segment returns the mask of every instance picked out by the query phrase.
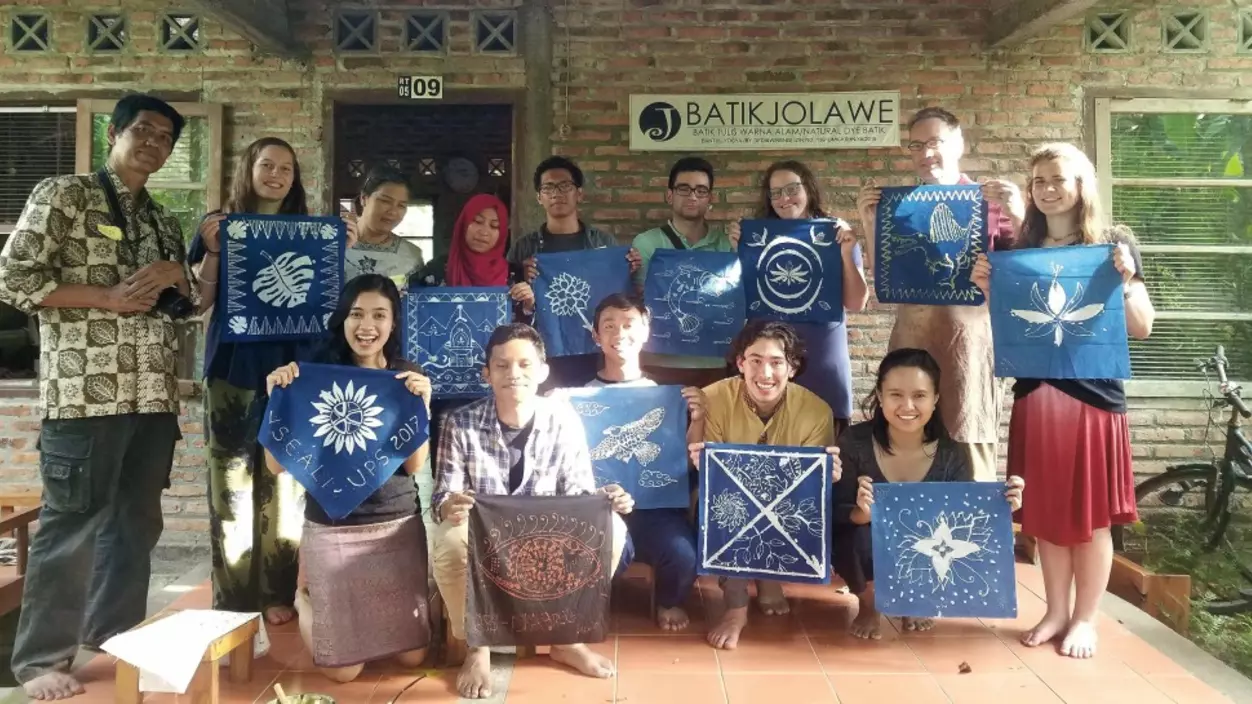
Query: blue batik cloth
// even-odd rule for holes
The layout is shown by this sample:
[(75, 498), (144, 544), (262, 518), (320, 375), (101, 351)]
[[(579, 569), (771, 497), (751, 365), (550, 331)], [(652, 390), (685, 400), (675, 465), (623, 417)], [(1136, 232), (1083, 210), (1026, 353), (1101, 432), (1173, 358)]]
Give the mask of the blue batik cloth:
[(1011, 514), (1003, 484), (991, 482), (890, 482), (874, 484), (873, 516), (871, 521), (876, 609), (887, 616), (923, 618), (948, 617), (975, 618), (1014, 618), (1018, 614)]
[(700, 512), (699, 573), (739, 578), (756, 578), (791, 582), (830, 583), (830, 515), (833, 459), (821, 448), (707, 443), (701, 456), (699, 508)]
[(844, 320), (841, 249), (837, 241), (838, 225), (830, 220), (798, 220), (764, 219), (742, 221), (738, 256), (741, 262), (748, 318), (768, 318), (791, 322), (835, 323)]
[(601, 300), (613, 293), (630, 293), (633, 289), (627, 258), (628, 247), (610, 247), (590, 250), (536, 255), (539, 273), (532, 283), (536, 299), (535, 323), (544, 341), (548, 358), (598, 353), (598, 349), (590, 335), (594, 325), (594, 310)]
[(650, 262), (644, 288), (644, 299), (651, 312), (651, 332), (644, 349), (653, 353), (675, 355), (725, 357), (729, 350), (731, 341), (745, 323), (745, 302), (742, 283), (742, 268), (737, 254), (666, 249), (657, 249)]
[(318, 337), (324, 335), (331, 315), (335, 310), (342, 287), (346, 225), (342, 219), (333, 217), (269, 216), (233, 213), (221, 222), (222, 255), (216, 315), (223, 315), (222, 342), (248, 342)]
[(486, 362), (486, 346), (495, 328), (511, 321), (511, 303), (507, 287), (417, 288), (409, 290), (402, 303), (404, 325), (403, 350), (404, 357), (422, 367), (431, 380), (433, 396), (437, 398), (467, 398), (488, 395), (491, 390), (482, 373)]
[(688, 508), (690, 501), (686, 444), (688, 406), (679, 386), (633, 387), (611, 386), (600, 388), (581, 388), (564, 390), (582, 421), (591, 455), (597, 489), (611, 483), (619, 485), (632, 495), (637, 509), (670, 508)]
[(1114, 266), (1111, 245), (1038, 248), (991, 253), (990, 305), (996, 376), (1037, 379), (1128, 379), (1131, 375), (1125, 315), (1122, 278)]
[(331, 518), (337, 520), (348, 515), (395, 474), (403, 461), (415, 453), (428, 438), (428, 414), (422, 399), (409, 391), (394, 371), (301, 362), (299, 376), (286, 388), (276, 386), (270, 397), (258, 439)]
[(988, 206), (978, 185), (924, 186), (883, 188), (876, 212), (875, 237), (875, 289), (879, 302), (942, 305), (981, 305), (984, 301), (983, 293), (971, 282), (971, 272), (977, 256), (987, 251), (988, 235)]

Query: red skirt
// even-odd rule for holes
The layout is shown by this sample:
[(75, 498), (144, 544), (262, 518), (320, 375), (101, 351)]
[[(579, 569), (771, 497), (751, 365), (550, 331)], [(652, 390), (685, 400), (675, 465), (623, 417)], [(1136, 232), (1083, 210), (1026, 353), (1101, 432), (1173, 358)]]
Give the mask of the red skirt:
[(1137, 521), (1133, 467), (1127, 415), (1094, 408), (1058, 390), (1046, 382), (1013, 404), (1010, 426), (1007, 465), (1009, 474), (1023, 477), (1025, 481), (1020, 519), (1024, 533), (1060, 546), (1073, 546), (1092, 541), (1092, 531)]

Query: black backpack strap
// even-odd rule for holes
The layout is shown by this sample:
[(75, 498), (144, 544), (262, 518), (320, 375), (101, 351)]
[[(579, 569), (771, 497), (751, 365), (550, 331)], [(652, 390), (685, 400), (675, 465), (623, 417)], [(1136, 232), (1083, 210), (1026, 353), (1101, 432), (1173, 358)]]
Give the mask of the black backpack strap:
[(667, 222), (661, 228), (662, 232), (667, 236), (674, 249), (681, 250), (688, 249), (688, 248), (681, 237), (673, 227), (671, 223)]

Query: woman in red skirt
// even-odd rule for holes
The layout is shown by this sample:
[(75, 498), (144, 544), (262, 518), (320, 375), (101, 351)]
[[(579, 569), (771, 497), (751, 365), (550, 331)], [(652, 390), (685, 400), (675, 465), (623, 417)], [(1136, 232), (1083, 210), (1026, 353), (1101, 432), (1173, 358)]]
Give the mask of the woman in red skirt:
[[(1017, 379), (1013, 389), (1015, 398), (1010, 425), (1008, 460), (1009, 475), (1022, 475), (1032, 490), (1021, 511), (1022, 532), (1038, 538), (1048, 610), (1040, 623), (1022, 636), (1023, 644), (1033, 647), (1062, 637), (1061, 654), (1077, 658), (1093, 657), (1096, 645), (1095, 623), (1110, 574), (1113, 552), (1110, 526), (1137, 521), (1133, 470), (1124, 390), (1121, 380), (1073, 380)], [(1155, 312), (1143, 282), (1141, 260), (1132, 232), (1121, 226), (1109, 227), (1103, 214), (1093, 165), (1083, 152), (1069, 144), (1050, 144), (1037, 149), (1031, 158), (1027, 211), (1018, 247), (1048, 247), (1114, 243), (1113, 260), (1124, 281), (1125, 313), (1128, 335), (1140, 340), (1150, 336)], [(986, 293), (992, 271), (985, 255), (975, 264), (972, 279)]]

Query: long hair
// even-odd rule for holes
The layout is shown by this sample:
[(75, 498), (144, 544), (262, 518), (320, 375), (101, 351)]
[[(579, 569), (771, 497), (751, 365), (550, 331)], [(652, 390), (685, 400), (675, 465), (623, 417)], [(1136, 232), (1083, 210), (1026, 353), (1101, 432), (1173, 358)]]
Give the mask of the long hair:
[[(936, 360), (925, 350), (913, 348), (901, 348), (888, 353), (879, 365), (875, 387), (862, 403), (862, 411), (870, 422), (874, 439), (887, 454), (892, 454), (887, 423), (879, 398), (886, 375), (896, 368), (914, 368), (922, 370), (931, 380), (937, 394), (940, 387), (940, 369)], [(948, 434), (937, 405), (931, 417), (924, 427), (924, 442), (928, 443), (948, 438)]]
[(793, 160), (786, 160), (773, 163), (765, 172), (760, 182), (760, 198), (756, 214), (757, 219), (775, 219), (779, 217), (773, 207), (769, 194), (771, 177), (778, 171), (789, 171), (795, 173), (799, 177), (807, 197), (807, 217), (812, 218), (825, 218), (830, 217), (822, 202), (822, 195), (817, 181), (812, 171), (803, 163)]
[(264, 137), (255, 141), (248, 146), (242, 158), (238, 160), (231, 182), (229, 195), (224, 207), (225, 213), (255, 213), (260, 203), (254, 187), (252, 173), (255, 165), (264, 149), (271, 146), (284, 148), (291, 153), (293, 161), (293, 175), (291, 188), (279, 207), (279, 214), (290, 215), (308, 215), (308, 209), (306, 192), (302, 183), (299, 161), (295, 151), (288, 142), (276, 137)]
[(383, 354), (389, 369), (401, 369), (408, 366), (401, 353), (402, 326), (400, 293), (395, 283), (387, 277), (377, 274), (363, 274), (350, 280), (343, 289), (336, 308), (328, 322), (329, 338), (323, 347), (323, 352), (319, 357), (328, 363), (354, 366), (356, 363), (345, 333), (344, 326), (358, 297), (362, 294), (372, 292), (381, 294), (391, 302), (394, 326), (383, 345)]
[(1075, 207), (1079, 209), (1078, 219), (1079, 229), (1078, 243), (1085, 245), (1104, 243), (1110, 241), (1109, 225), (1100, 197), (1094, 165), (1083, 151), (1068, 143), (1052, 143), (1043, 145), (1032, 153), (1028, 166), (1028, 184), (1025, 194), (1026, 207), (1019, 247), (1040, 247), (1047, 234), (1047, 219), (1033, 200), (1033, 172), (1036, 166), (1046, 161), (1057, 161), (1064, 171), (1075, 179), (1078, 191), (1078, 200)]

